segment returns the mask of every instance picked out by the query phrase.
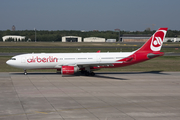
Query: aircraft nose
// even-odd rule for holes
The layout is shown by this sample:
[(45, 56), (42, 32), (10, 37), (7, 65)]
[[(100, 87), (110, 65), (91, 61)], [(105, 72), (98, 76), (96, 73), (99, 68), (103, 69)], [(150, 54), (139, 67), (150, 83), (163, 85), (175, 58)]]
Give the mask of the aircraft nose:
[(8, 64), (9, 66), (10, 62), (9, 60), (5, 62), (7, 63), (5, 64)]
[(7, 63), (5, 64), (12, 66), (13, 64), (11, 60), (9, 60), (5, 62)]

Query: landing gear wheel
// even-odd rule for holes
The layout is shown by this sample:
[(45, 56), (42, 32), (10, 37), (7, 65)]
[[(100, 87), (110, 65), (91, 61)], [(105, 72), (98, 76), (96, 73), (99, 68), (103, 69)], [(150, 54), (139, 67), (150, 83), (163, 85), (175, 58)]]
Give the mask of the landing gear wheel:
[(95, 76), (95, 73), (93, 72), (90, 73), (91, 76)]
[(81, 70), (81, 74), (82, 74), (86, 76), (94, 76), (96, 74), (93, 72), (89, 72), (85, 70)]
[(85, 74), (85, 70), (81, 70), (81, 74)]
[(24, 71), (24, 75), (27, 75), (27, 71), (25, 69)]
[(85, 71), (85, 75), (88, 76), (91, 74), (87, 71)]

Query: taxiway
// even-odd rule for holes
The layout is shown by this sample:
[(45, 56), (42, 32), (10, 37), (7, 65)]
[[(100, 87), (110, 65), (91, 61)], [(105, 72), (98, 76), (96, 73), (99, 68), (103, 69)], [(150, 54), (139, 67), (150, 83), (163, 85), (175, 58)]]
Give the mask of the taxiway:
[(65, 77), (61, 77), (61, 75), (52, 73), (29, 73), (27, 76), (22, 73), (0, 73), (0, 119), (5, 120), (52, 120), (50, 119), (57, 120), (171, 120), (180, 120), (180, 72), (118, 72), (116, 73), (98, 73), (93, 77), (81, 76)]

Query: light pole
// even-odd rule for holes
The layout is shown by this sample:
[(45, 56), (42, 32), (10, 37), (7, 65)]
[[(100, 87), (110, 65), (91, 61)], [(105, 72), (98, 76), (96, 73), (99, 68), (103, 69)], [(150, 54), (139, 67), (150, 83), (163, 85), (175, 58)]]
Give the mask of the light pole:
[(120, 29), (115, 29), (116, 32), (119, 32), (118, 41), (119, 43), (120, 41)]
[(34, 27), (35, 33), (35, 43), (36, 41), (36, 29)]

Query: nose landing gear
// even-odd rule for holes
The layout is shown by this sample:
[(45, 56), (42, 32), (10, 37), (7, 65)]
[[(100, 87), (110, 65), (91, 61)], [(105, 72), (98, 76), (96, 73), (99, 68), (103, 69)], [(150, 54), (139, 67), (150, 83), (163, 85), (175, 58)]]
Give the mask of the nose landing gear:
[(25, 69), (24, 71), (24, 75), (27, 75), (27, 71)]

